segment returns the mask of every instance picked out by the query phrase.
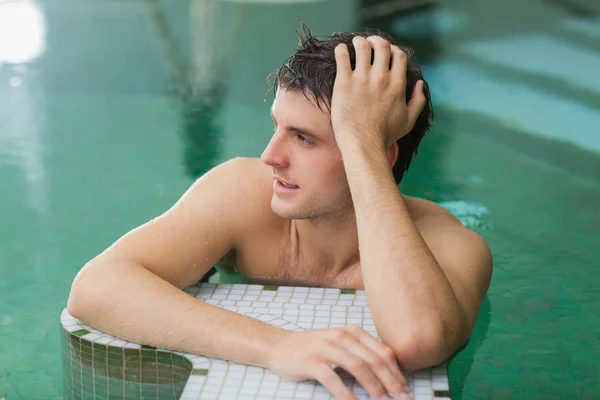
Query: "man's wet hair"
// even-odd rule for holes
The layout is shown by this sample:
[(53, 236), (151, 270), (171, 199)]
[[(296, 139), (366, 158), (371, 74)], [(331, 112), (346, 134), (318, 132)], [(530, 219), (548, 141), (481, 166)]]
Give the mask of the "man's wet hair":
[(327, 37), (314, 37), (308, 28), (303, 22), (297, 31), (299, 38), (298, 46), (291, 56), (273, 73), (267, 79), (267, 85), (273, 84), (274, 95), (279, 88), (303, 93), (310, 100), (316, 101), (318, 108), (323, 110), (322, 105), (329, 111), (332, 97), (337, 68), (334, 50), (337, 45), (343, 43), (347, 45), (352, 69), (354, 69), (356, 59), (352, 39), (357, 36), (367, 37), (377, 35), (398, 46), (407, 56), (406, 102), (410, 99), (414, 87), (418, 80), (424, 80), (423, 91), (427, 100), (425, 106), (412, 131), (398, 140), (399, 151), (398, 158), (393, 168), (393, 173), (396, 183), (399, 184), (409, 167), (422, 139), (429, 130), (434, 116), (428, 84), (424, 79), (421, 68), (416, 64), (413, 50), (408, 47), (397, 45), (391, 36), (378, 30), (367, 29), (361, 32), (339, 32)]

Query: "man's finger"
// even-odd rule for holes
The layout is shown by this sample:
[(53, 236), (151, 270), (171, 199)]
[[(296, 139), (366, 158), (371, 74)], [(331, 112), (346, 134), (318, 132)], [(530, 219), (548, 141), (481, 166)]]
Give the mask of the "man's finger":
[(404, 379), (397, 366), (396, 367), (397, 372), (392, 370), (394, 369), (387, 354), (383, 354), (382, 352), (372, 348), (361, 341), (357, 335), (352, 335), (340, 341), (340, 345), (345, 347), (359, 357), (367, 362), (379, 380), (384, 386), (388, 394), (398, 398), (402, 392), (406, 388)]
[(360, 328), (353, 332), (359, 341), (374, 352), (387, 361), (389, 368), (395, 379), (399, 381), (404, 387), (408, 387), (406, 379), (402, 373), (396, 359), (389, 354), (389, 347), (385, 345), (365, 331)]
[(337, 74), (336, 79), (342, 79), (352, 73), (350, 62), (350, 59), (347, 46), (346, 44), (340, 44), (335, 47), (334, 51), (337, 67)]
[(323, 353), (325, 359), (332, 361), (355, 378), (371, 396), (377, 398), (386, 393), (384, 386), (365, 360), (357, 356), (351, 351), (341, 344), (333, 344), (326, 347)]
[(355, 73), (367, 74), (370, 69), (371, 61), (371, 55), (372, 49), (371, 45), (367, 39), (361, 36), (355, 36), (352, 41), (355, 50), (356, 58), (356, 62)]
[(374, 50), (374, 57), (373, 68), (380, 73), (389, 73), (390, 58), (391, 50), (390, 45), (388, 41), (379, 36), (371, 36), (367, 38), (371, 44), (371, 45)]
[(319, 367), (315, 367), (315, 378), (330, 392), (338, 399), (351, 400), (358, 400), (354, 394), (349, 388), (345, 386), (342, 380), (339, 376), (334, 370), (329, 368), (324, 365), (320, 365)]
[(412, 95), (407, 106), (408, 126), (410, 128), (407, 133), (412, 130), (424, 108), (426, 104), (426, 98), (423, 90), (424, 86), (424, 81), (420, 80), (415, 84)]
[(397, 45), (391, 45), (391, 56), (392, 60), (391, 73), (391, 80), (395, 85), (399, 85), (402, 94), (404, 94), (406, 90), (407, 57), (407, 56)]

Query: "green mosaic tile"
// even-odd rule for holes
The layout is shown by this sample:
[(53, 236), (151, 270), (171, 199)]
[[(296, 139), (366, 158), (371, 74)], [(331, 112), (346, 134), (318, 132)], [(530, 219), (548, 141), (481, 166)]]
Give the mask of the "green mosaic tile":
[(142, 345), (141, 348), (143, 350), (148, 350), (148, 349), (152, 350), (156, 350), (157, 348), (153, 346), (147, 345)]
[(267, 285), (268, 286), (264, 286), (263, 289), (265, 291), (277, 291), (279, 286)]
[(354, 289), (341, 289), (341, 294), (355, 294), (356, 290)]
[(71, 334), (79, 337), (83, 336), (89, 333), (91, 333), (90, 332), (84, 329), (83, 329), (72, 332)]
[(450, 392), (449, 391), (441, 390), (435, 390), (434, 393), (434, 397), (445, 397), (450, 398), (451, 396)]
[(208, 375), (209, 370), (207, 369), (194, 369), (191, 374), (192, 375), (200, 376), (204, 376)]

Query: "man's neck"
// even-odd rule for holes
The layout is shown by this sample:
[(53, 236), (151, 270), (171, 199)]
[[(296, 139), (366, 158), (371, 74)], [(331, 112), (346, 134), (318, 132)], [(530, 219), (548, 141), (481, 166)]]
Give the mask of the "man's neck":
[(346, 218), (342, 219), (336, 218), (335, 221), (322, 219), (316, 220), (305, 219), (299, 220), (292, 220), (291, 227), (292, 231), (291, 234), (296, 236), (296, 241), (298, 248), (302, 255), (310, 259), (329, 260), (328, 271), (334, 274), (342, 272), (345, 269), (359, 262), (358, 233), (354, 214)]

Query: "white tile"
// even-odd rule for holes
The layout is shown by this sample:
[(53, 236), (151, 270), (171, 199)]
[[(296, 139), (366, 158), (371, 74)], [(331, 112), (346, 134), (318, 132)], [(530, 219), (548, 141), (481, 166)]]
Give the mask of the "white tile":
[(248, 301), (256, 301), (258, 300), (258, 296), (246, 295), (244, 295), (242, 299)]
[(220, 300), (209, 299), (204, 301), (206, 302), (206, 303), (214, 305), (219, 305)]
[(348, 318), (347, 321), (348, 324), (356, 325), (360, 325), (362, 324), (362, 320), (360, 319), (352, 318)]
[(317, 305), (320, 304), (321, 300), (319, 299), (307, 299), (306, 302), (306, 304), (313, 304)]
[(211, 299), (218, 300), (223, 300), (227, 299), (227, 295), (223, 294), (213, 294), (211, 297)]
[(221, 307), (230, 311), (239, 312), (238, 307), (234, 306), (223, 306), (225, 307)]
[(266, 308), (268, 307), (268, 303), (263, 301), (256, 301), (252, 303), (251, 303), (250, 307), (251, 306), (255, 308)]
[(263, 308), (255, 307), (254, 310), (257, 313), (263, 314), (264, 313), (268, 313), (268, 308)]
[(414, 387), (431, 387), (431, 381), (428, 379), (414, 379), (413, 382)]
[(333, 323), (344, 324), (346, 321), (346, 319), (344, 318), (332, 318), (329, 320)]
[(320, 323), (326, 323), (330, 322), (330, 319), (327, 317), (315, 317), (315, 322)]
[(78, 324), (72, 324), (74, 325), (64, 326), (64, 329), (69, 332), (73, 332), (82, 329), (82, 327)]
[(295, 304), (304, 304), (306, 299), (302, 298), (292, 298), (290, 301), (290, 303)]
[(299, 322), (296, 324), (305, 329), (309, 329), (313, 327), (313, 323), (311, 322)]
[(292, 293), (293, 291), (293, 287), (287, 286), (279, 286), (278, 291), (280, 293)]
[(317, 311), (313, 314), (317, 317), (324, 317), (329, 318), (330, 314), (330, 312), (328, 311)]
[(449, 390), (449, 386), (448, 382), (435, 382), (435, 381), (431, 383), (433, 390)]
[(123, 346), (124, 348), (135, 349), (140, 349), (141, 347), (141, 345), (137, 343), (128, 342)]
[(193, 368), (198, 369), (210, 369), (211, 365), (209, 361), (205, 361), (195, 360), (193, 363)]
[(293, 304), (287, 303), (283, 305), (283, 308), (286, 309), (299, 309), (299, 305), (297, 304)]
[(338, 305), (349, 306), (353, 305), (353, 301), (351, 300), (338, 300), (337, 303)]
[(239, 301), (242, 300), (243, 296), (244, 295), (230, 294), (227, 296), (227, 300), (235, 301)]
[(244, 314), (248, 313), (252, 313), (253, 312), (253, 308), (251, 307), (238, 307), (238, 312)]
[(297, 392), (312, 392), (315, 390), (316, 386), (316, 381), (303, 381), (298, 383), (297, 388)]
[(314, 308), (318, 311), (327, 311), (331, 310), (331, 306), (327, 305), (318, 305)]
[(111, 346), (116, 347), (124, 347), (126, 343), (125, 341), (118, 339), (116, 340), (114, 340), (111, 344)]
[(312, 304), (302, 304), (298, 307), (302, 310), (315, 310), (315, 308), (316, 306)]
[(107, 345), (110, 343), (114, 340), (115, 340), (114, 338), (106, 336), (103, 336), (95, 341), (95, 343), (106, 345)]
[(250, 307), (252, 306), (252, 302), (248, 301), (243, 301), (237, 301), (236, 304), (237, 306), (244, 307)]
[(269, 303), (269, 308), (281, 308), (281, 309), (283, 308), (283, 304), (281, 303), (271, 303), (270, 305)]
[(345, 312), (332, 312), (331, 315), (331, 317), (342, 318), (346, 318), (347, 313)]
[[(415, 394), (414, 396), (414, 400), (433, 400), (433, 395), (425, 394)], [(437, 398), (434, 400), (438, 400)]]
[(363, 307), (357, 306), (351, 306), (347, 308), (349, 312), (358, 312), (362, 313), (363, 311)]
[(262, 291), (260, 295), (261, 298), (272, 298), (276, 296), (277, 292), (273, 291)]
[(299, 310), (289, 309), (284, 311), (284, 315), (299, 315)]

